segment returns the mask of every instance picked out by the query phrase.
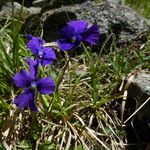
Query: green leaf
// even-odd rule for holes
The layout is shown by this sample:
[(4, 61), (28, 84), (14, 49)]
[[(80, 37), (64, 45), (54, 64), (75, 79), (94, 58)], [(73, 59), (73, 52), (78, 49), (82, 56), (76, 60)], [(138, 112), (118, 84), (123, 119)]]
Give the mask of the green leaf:
[(39, 146), (39, 150), (55, 150), (56, 148), (55, 144), (49, 141), (45, 141), (44, 143)]

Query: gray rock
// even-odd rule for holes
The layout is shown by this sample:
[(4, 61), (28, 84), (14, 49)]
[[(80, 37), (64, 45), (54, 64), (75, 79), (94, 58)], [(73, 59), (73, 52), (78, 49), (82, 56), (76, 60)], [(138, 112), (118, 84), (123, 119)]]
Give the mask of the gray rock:
[(0, 0), (0, 8), (7, 2), (11, 0)]
[(124, 0), (107, 0), (107, 2), (119, 4), (123, 4), (124, 2)]
[[(0, 12), (0, 16), (3, 16), (8, 17), (12, 16), (12, 2), (9, 2), (5, 3), (2, 7)], [(23, 7), (23, 12), (22, 17), (25, 18), (26, 18), (34, 14), (38, 14), (41, 10), (41, 8), (30, 7), (30, 8)], [(20, 14), (21, 6), (19, 3), (15, 2), (13, 3), (14, 11), (14, 16), (18, 16)]]
[(116, 37), (116, 42), (118, 45), (127, 44), (133, 41), (134, 40), (140, 41), (144, 39), (145, 39), (146, 35), (145, 35), (149, 30), (149, 28), (144, 18), (143, 18), (136, 12), (132, 9), (126, 6), (120, 5), (120, 4), (108, 1), (106, 2), (93, 2), (89, 1), (82, 4), (78, 4), (71, 6), (67, 6), (56, 9), (50, 10), (46, 12), (42, 15), (43, 26), (44, 32), (44, 36), (45, 40), (49, 41), (54, 40), (58, 38), (57, 34), (59, 29), (62, 28), (69, 19), (84, 19), (91, 23), (93, 23), (96, 21), (100, 28), (101, 36), (101, 42), (105, 39), (109, 36), (110, 36), (111, 32), (115, 33)]
[(31, 7), (34, 0), (23, 0), (25, 1), (21, 0), (14, 0), (14, 2), (16, 2), (22, 5), (22, 4), (26, 7)]
[[(138, 108), (149, 98), (150, 98), (150, 72), (143, 71), (139, 73), (133, 80), (131, 84), (128, 89), (128, 100), (132, 100), (133, 99), (135, 100), (137, 105), (136, 107)], [(147, 119), (145, 120), (150, 121), (150, 99), (149, 101), (149, 102), (143, 106), (143, 108), (139, 111), (138, 115), (139, 119), (144, 120), (142, 119)]]
[(34, 7), (41, 7), (42, 6), (43, 7), (47, 5), (49, 5), (50, 1), (51, 0), (34, 0), (32, 4)]
[[(41, 7), (47, 7), (49, 9), (62, 7), (60, 6), (64, 5), (70, 5), (74, 4), (79, 3), (79, 4), (84, 2), (89, 0), (34, 0), (33, 2), (33, 6), (38, 7), (36, 6), (40, 7), (43, 6)], [(43, 8), (45, 9), (47, 8)]]

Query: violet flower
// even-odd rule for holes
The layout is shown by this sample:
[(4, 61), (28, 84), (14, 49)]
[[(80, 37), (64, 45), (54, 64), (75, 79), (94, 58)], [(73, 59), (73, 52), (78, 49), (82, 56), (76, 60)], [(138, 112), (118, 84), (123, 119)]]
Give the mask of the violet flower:
[(63, 51), (73, 49), (79, 46), (82, 41), (87, 41), (88, 43), (96, 45), (98, 43), (99, 35), (99, 30), (97, 25), (95, 24), (91, 25), (93, 26), (88, 27), (88, 23), (86, 21), (82, 20), (75, 20), (77, 21), (72, 21), (68, 22), (66, 27), (63, 28), (60, 32), (61, 39), (56, 41), (60, 49), (61, 50)]
[(36, 59), (38, 59), (42, 66), (44, 66), (48, 64), (52, 64), (53, 62), (56, 58), (55, 52), (54, 52), (53, 48), (49, 47), (45, 47), (44, 44), (46, 42), (39, 37), (35, 37), (29, 34), (30, 35), (27, 35), (28, 40), (29, 38), (29, 43), (28, 41), (27, 46), (31, 51), (35, 56), (36, 54)]
[(42, 94), (49, 94), (53, 93), (55, 88), (55, 84), (52, 78), (51, 77), (47, 77), (40, 79), (37, 78), (38, 60), (33, 60), (30, 58), (27, 59), (29, 66), (30, 69), (29, 73), (25, 70), (23, 69), (19, 72), (13, 77), (14, 84), (17, 85), (15, 86), (21, 88), (25, 91), (19, 95), (19, 96), (15, 98), (14, 103), (21, 109), (25, 109), (23, 108), (28, 107), (32, 110), (36, 112), (38, 111), (37, 107), (35, 103), (36, 95), (36, 91)]

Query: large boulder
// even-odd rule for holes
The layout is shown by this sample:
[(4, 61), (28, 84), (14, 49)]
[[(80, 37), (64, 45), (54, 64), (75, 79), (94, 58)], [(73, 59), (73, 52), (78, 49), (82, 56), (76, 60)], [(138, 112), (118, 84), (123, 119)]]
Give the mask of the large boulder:
[(79, 4), (89, 0), (35, 0), (33, 3), (34, 6), (40, 6), (38, 5), (45, 4), (42, 6), (44, 6), (50, 9), (53, 8), (58, 8), (62, 6), (63, 5), (72, 5), (78, 3)]
[[(142, 71), (138, 73), (133, 80), (128, 89), (128, 99), (127, 103), (134, 104), (131, 102), (134, 101), (136, 102), (136, 109), (140, 107), (142, 105), (144, 106), (139, 110), (137, 114), (138, 114), (138, 118), (143, 121), (149, 122), (150, 124), (150, 108), (149, 110), (150, 106), (150, 72), (148, 71)], [(134, 107), (132, 106), (134, 105), (130, 106), (132, 108)]]
[(11, 1), (9, 0), (0, 0), (0, 10), (1, 8), (6, 2)]
[[(14, 15), (16, 17), (18, 17), (22, 8), (21, 4), (20, 4), (16, 2), (12, 3), (13, 2), (6, 2), (6, 3), (2, 5), (0, 13), (0, 16), (8, 17), (12, 16), (12, 8), (13, 6), (14, 12), (13, 16)], [(24, 19), (25, 19), (32, 15), (40, 13), (41, 9), (42, 8), (37, 7), (33, 7), (27, 8), (28, 7), (23, 7), (22, 16)]]
[[(101, 44), (106, 38), (110, 37), (110, 43), (113, 37), (115, 37), (110, 35), (115, 35), (116, 42), (117, 46), (126, 45), (130, 43), (134, 42), (142, 44), (147, 40), (147, 34), (149, 30), (149, 27), (146, 22), (144, 18), (140, 16), (137, 12), (121, 3), (121, 0), (92, 0), (94, 1), (86, 0), (80, 0), (76, 1), (76, 0), (71, 1), (61, 0), (63, 1), (53, 0), (33, 0), (31, 1), (27, 0), (25, 5), (30, 5), (36, 7), (23, 7), (23, 16), (26, 20), (23, 29), (25, 33), (31, 33), (33, 34), (36, 29), (43, 31), (43, 38), (47, 41), (54, 41), (59, 38), (58, 31), (65, 26), (66, 22), (70, 20), (81, 19), (87, 20), (90, 24), (96, 22), (100, 28), (100, 34), (101, 32), (100, 41)], [(6, 2), (2, 7), (0, 12), (0, 16), (12, 16), (12, 2)], [(18, 16), (21, 8), (20, 4), (14, 1), (14, 15)], [(56, 8), (55, 4), (59, 3), (61, 2), (60, 8)], [(20, 2), (23, 0), (18, 0), (16, 1)], [(69, 6), (61, 6), (63, 5), (67, 5)], [(42, 10), (42, 6), (44, 7)]]
[(41, 20), (42, 20), (44, 35), (43, 35), (45, 40), (50, 41), (56, 40), (59, 36), (58, 35), (58, 31), (63, 27), (64, 27), (66, 22), (70, 19), (84, 19), (91, 23), (97, 22), (97, 23), (100, 28), (101, 37), (101, 41), (105, 40), (108, 36), (110, 36), (112, 32), (116, 35), (116, 41), (117, 45), (127, 44), (134, 41), (134, 40), (142, 42), (146, 42), (146, 34), (149, 30), (149, 28), (145, 21), (146, 20), (137, 13), (137, 12), (130, 8), (126, 6), (121, 5), (119, 2), (113, 2), (109, 1), (103, 2), (99, 2), (89, 1), (81, 4), (77, 4), (70, 6), (66, 6), (56, 9), (48, 10), (42, 14)]
[[(63, 5), (71, 5), (76, 3), (80, 3), (79, 4), (84, 2), (88, 0), (25, 0), (24, 2), (24, 6), (29, 7), (41, 7), (54, 8), (58, 8), (62, 6)], [(23, 0), (14, 0), (14, 1), (20, 3), (21, 5)]]

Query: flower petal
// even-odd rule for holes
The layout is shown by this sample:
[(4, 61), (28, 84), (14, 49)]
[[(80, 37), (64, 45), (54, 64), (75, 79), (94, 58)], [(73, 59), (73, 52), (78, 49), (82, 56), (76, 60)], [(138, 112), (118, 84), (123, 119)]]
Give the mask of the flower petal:
[(69, 39), (73, 37), (74, 35), (74, 28), (73, 28), (68, 25), (61, 30), (60, 31), (59, 33), (62, 38), (65, 39)]
[(34, 95), (34, 99), (32, 99), (29, 103), (29, 108), (35, 112), (39, 111), (38, 110), (38, 109), (35, 102), (35, 97)]
[(21, 71), (14, 75), (16, 76), (13, 77), (13, 81), (17, 88), (18, 87), (25, 89), (31, 86), (32, 79), (31, 78), (29, 74), (23, 69)]
[(54, 80), (50, 77), (46, 77), (44, 78), (43, 78), (38, 81), (37, 82), (37, 89), (40, 93), (45, 94), (50, 94), (54, 92), (55, 88), (55, 84)]
[(26, 36), (28, 40), (31, 40), (33, 36), (31, 34), (27, 34)]
[(41, 65), (44, 66), (48, 65), (49, 64), (53, 64), (53, 60), (46, 59), (42, 59), (41, 61)]
[(27, 90), (25, 91), (21, 94), (14, 100), (14, 104), (16, 104), (16, 106), (17, 106), (21, 109), (23, 109), (27, 106), (31, 107), (29, 108), (36, 112), (37, 111), (38, 111), (37, 107), (35, 103), (35, 91), (33, 90)]
[(41, 58), (39, 58), (40, 60), (41, 65), (44, 66), (48, 64), (52, 64), (55, 59), (56, 59), (56, 55), (54, 51), (51, 47), (44, 47), (43, 50), (43, 54)]
[(26, 60), (27, 60), (30, 70), (30, 77), (34, 80), (36, 78), (38, 69), (38, 64), (39, 66), (38, 60), (32, 60), (32, 59), (28, 57)]
[(56, 41), (61, 51), (62, 50), (63, 51), (72, 49), (73, 47), (73, 43), (69, 40), (63, 39), (58, 40)]
[(88, 23), (84, 20), (77, 20), (75, 21), (71, 21), (67, 23), (69, 26), (73, 28), (75, 33), (80, 33), (84, 31), (88, 26)]
[(43, 50), (43, 57), (49, 59), (55, 60), (56, 59), (56, 55), (53, 49), (54, 48), (48, 47), (44, 47)]
[(84, 32), (81, 34), (81, 35), (85, 41), (89, 42), (89, 43), (97, 45), (96, 44), (98, 43), (99, 37), (99, 29), (97, 25), (98, 24), (95, 24), (93, 25)]
[(40, 37), (32, 37), (31, 40), (29, 40), (28, 44), (27, 42), (27, 47), (30, 49), (33, 54), (38, 55), (38, 53), (41, 49), (44, 43), (44, 39), (43, 41)]

